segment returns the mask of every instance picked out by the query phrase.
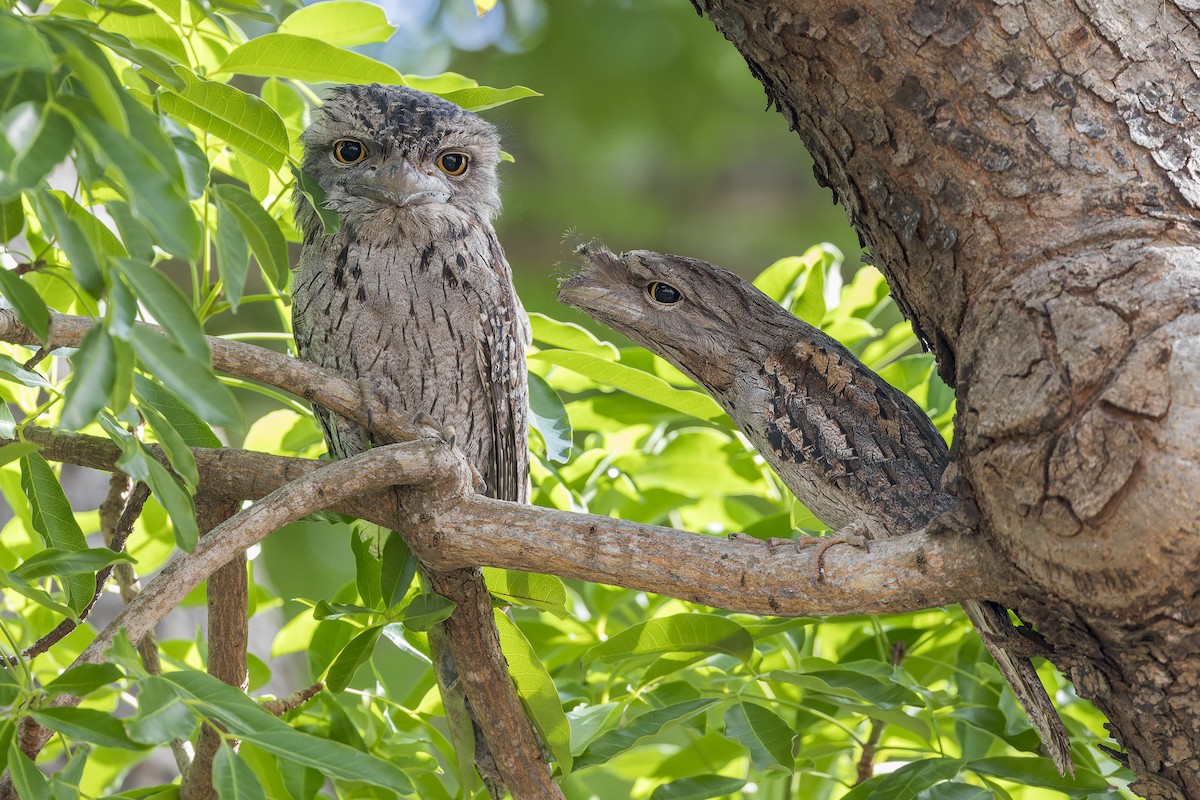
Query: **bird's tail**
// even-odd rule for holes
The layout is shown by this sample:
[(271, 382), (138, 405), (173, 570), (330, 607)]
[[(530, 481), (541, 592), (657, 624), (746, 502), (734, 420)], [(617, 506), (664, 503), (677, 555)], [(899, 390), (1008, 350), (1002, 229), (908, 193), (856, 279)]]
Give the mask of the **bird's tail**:
[(969, 601), (962, 604), (963, 610), (979, 632), (983, 641), (1028, 717), (1061, 774), (1075, 773), (1070, 754), (1070, 742), (1067, 732), (1032, 663), (1026, 658), (1014, 655), (1004, 648), (1003, 642), (1014, 637), (1013, 627), (1006, 609), (994, 603)]

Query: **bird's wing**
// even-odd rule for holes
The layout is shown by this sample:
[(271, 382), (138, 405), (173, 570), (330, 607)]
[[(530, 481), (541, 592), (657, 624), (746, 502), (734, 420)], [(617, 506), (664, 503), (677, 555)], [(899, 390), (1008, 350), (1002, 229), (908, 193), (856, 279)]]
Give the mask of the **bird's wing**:
[(904, 522), (902, 533), (919, 528), (946, 505), (937, 483), (948, 461), (943, 440), (923, 412), (905, 396), (874, 375), (848, 353), (806, 341), (772, 355), (765, 362), (763, 375), (770, 404), (765, 421), (765, 437), (775, 457), (784, 463), (806, 462), (798, 476), (813, 485), (790, 487), (825, 523), (840, 526), (864, 518)]
[(493, 313), (484, 322), (484, 334), (479, 353), (481, 370), (491, 388), (491, 402), (488, 411), (494, 445), (491, 455), (490, 475), (486, 475), (489, 496), (504, 500), (527, 501), (529, 461), (527, 435), (528, 413), (528, 391), (525, 358), (525, 343), (528, 338), (528, 321), (521, 303), (512, 287), (509, 267), (497, 243), (492, 249), (492, 267), (501, 279)]

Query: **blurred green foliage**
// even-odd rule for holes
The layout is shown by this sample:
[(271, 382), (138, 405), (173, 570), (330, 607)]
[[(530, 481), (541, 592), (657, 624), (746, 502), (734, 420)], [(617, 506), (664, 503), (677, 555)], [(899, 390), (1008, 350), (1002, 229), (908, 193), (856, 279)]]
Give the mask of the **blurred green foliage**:
[[(65, 0), (37, 9), (11, 4), (0, 15), (0, 119), (0, 220), (5, 244), (0, 293), (17, 317), (44, 342), (50, 311), (92, 316), (97, 324), (78, 347), (35, 355), (35, 348), (0, 345), (0, 489), (15, 514), (0, 533), (0, 651), (16, 660), (0, 674), (0, 757), (22, 798), (177, 797), (176, 777), (133, 770), (172, 740), (194, 736), (200, 722), (220, 722), (242, 748), (220, 747), (213, 770), (220, 797), (478, 797), (452, 748), (429, 667), (425, 631), (449, 610), (441, 597), (420, 594), (411, 557), (397, 535), (368, 525), (308, 518), (273, 534), (251, 557), (251, 616), (270, 642), (251, 657), (249, 696), (204, 674), (204, 635), (158, 642), (165, 674), (153, 675), (121, 637), (101, 665), (70, 666), (96, 632), (88, 621), (32, 659), (19, 654), (62, 621), (83, 614), (101, 565), (131, 557), (144, 577), (197, 540), (192, 497), (201, 478), (191, 450), (230, 441), (256, 451), (317, 458), (325, 448), (309, 409), (279, 392), (212, 372), (206, 332), (286, 344), (290, 206), (299, 133), (324, 81), (401, 79), (396, 66), (347, 48), (366, 43), (383, 59), (393, 28), (376, 6), (352, 0), (297, 11), (243, 0)], [(546, 96), (486, 113), (508, 132), (507, 214), (501, 231), (535, 315), (531, 371), (535, 503), (721, 535), (738, 529), (764, 538), (820, 529), (711, 401), (666, 362), (563, 321), (547, 300), (566, 227), (614, 245), (682, 251), (739, 268), (789, 309), (828, 330), (925, 407), (948, 435), (954, 400), (897, 316), (878, 271), (844, 271), (840, 249), (854, 246), (837, 210), (806, 182), (805, 158), (728, 46), (681, 2), (563, 4), (544, 8), (513, 0), (522, 35), (501, 31), (497, 40), (527, 51), (459, 53), (450, 66), (499, 86), (529, 85)], [(633, 591), (539, 575), (487, 570), (488, 586), (514, 617), (497, 616), (506, 655), (569, 798), (1027, 798), (1100, 796), (1129, 778), (1097, 750), (1103, 720), (1048, 668), (1044, 670), (1075, 740), (1076, 777), (1060, 779), (965, 619), (952, 610), (834, 621), (756, 618)], [(55, 468), (21, 437), (32, 425), (107, 437), (122, 449), (120, 467), (153, 490), (123, 556), (99, 547), (97, 512), (71, 508)], [(483, 107), (527, 92), (497, 93), (455, 73), (409, 81)], [(322, 679), (327, 689), (278, 720), (249, 698), (290, 692)], [(27, 715), (58, 733), (34, 765), (20, 751), (16, 726)], [(49, 705), (62, 692), (84, 698), (76, 709)], [(134, 327), (138, 318), (160, 322), (164, 338)], [(431, 36), (425, 52), (450, 53)], [(162, 445), (166, 466), (146, 445)]]

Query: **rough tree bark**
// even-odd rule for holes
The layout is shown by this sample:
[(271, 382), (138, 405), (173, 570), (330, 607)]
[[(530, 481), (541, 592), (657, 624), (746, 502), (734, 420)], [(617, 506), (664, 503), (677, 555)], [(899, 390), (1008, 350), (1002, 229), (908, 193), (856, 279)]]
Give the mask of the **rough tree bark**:
[(1007, 555), (1017, 573), (1015, 606), (1053, 645), (1052, 659), (1105, 714), (1139, 778), (1133, 789), (1149, 798), (1200, 798), (1200, 611), (1196, 565), (1200, 550), (1200, 216), (1200, 4), (1192, 0), (983, 1), (979, 0), (695, 0), (698, 7), (737, 48), (812, 154), (818, 179), (833, 189), (949, 383), (957, 387), (956, 454), (960, 496), (978, 506), (983, 536)]

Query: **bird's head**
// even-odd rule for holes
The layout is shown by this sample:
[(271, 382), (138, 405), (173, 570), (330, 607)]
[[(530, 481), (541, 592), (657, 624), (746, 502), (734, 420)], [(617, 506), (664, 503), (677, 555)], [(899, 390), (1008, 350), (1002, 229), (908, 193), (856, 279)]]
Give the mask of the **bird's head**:
[[(376, 85), (344, 85), (333, 89), (301, 137), (304, 145), (303, 170), (325, 190), (327, 206), (349, 219), (370, 217), (385, 212), (404, 214), (444, 213), (454, 209), (489, 221), (500, 211), (497, 171), (500, 153), (499, 137), (494, 127), (483, 119), (442, 98), (407, 87)], [(305, 199), (297, 193), (297, 218), (303, 228), (318, 224)]]
[(673, 363), (711, 391), (719, 393), (727, 390), (749, 358), (760, 363), (778, 344), (778, 334), (796, 318), (739, 276), (701, 260), (641, 250), (616, 254), (597, 243), (586, 243), (576, 250), (584, 263), (560, 284), (558, 300), (583, 311), (591, 317), (623, 333)]

